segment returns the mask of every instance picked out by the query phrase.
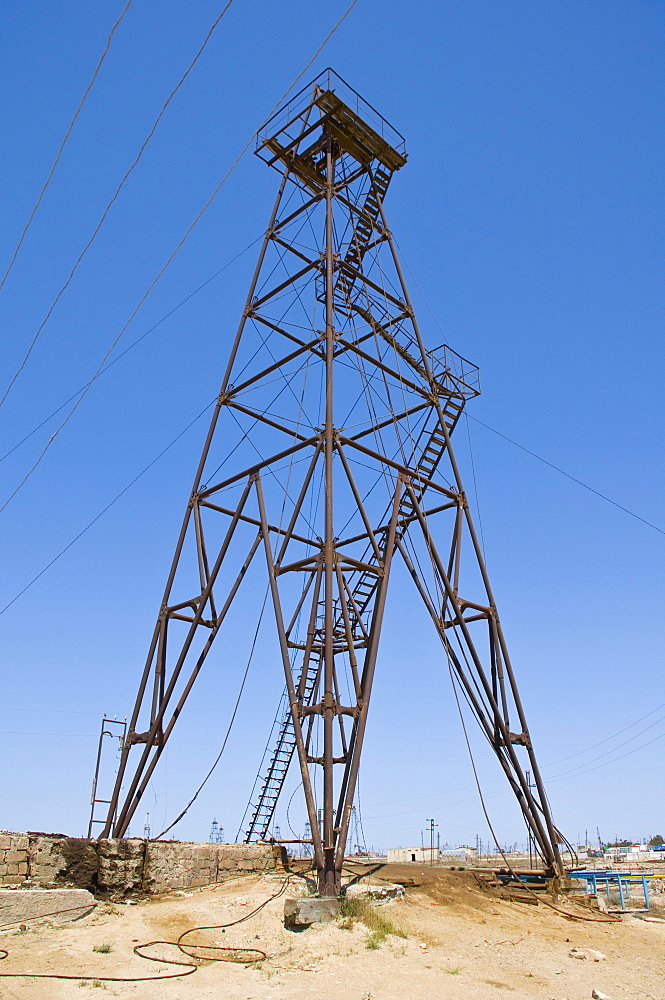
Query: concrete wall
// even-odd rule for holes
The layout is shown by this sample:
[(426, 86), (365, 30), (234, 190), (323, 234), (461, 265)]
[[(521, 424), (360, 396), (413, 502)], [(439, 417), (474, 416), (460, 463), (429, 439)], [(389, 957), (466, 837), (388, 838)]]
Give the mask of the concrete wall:
[(17, 886), (26, 884), (48, 888), (74, 887), (87, 889), (100, 895), (117, 898), (142, 892), (155, 893), (210, 884), (232, 875), (283, 870), (286, 859), (283, 849), (269, 844), (234, 845), (129, 839), (92, 840), (32, 833), (26, 834), (0, 833), (0, 886)]

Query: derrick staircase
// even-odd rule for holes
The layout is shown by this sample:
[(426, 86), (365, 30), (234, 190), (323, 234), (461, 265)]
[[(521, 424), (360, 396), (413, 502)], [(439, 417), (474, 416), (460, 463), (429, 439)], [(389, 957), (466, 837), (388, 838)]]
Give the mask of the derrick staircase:
[[(353, 235), (338, 271), (333, 293), (334, 309), (348, 316), (359, 315), (417, 372), (429, 381), (425, 365), (413, 354), (423, 356), (414, 338), (407, 337), (407, 345), (402, 344), (388, 328), (395, 321), (374, 302), (372, 312), (354, 296), (354, 287), (366, 253), (376, 231), (381, 230), (380, 207), (393, 172), (382, 166), (374, 171), (373, 182), (358, 213)], [(290, 705), (286, 703), (280, 723), (276, 741), (260, 786), (255, 806), (250, 805), (251, 815), (244, 842), (266, 838), (283, 785), (296, 748), (296, 743)], [(444, 349), (443, 359), (438, 352), (428, 352), (430, 367), (440, 399), (448, 435), (454, 430), (468, 395), (477, 394), (452, 373)], [(352, 597), (347, 599), (347, 612), (353, 634), (361, 632), (361, 618), (368, 613), (378, 585), (378, 576), (370, 570), (359, 570), (349, 576)], [(411, 462), (418, 456), (417, 463), (409, 465), (427, 480), (432, 478), (446, 447), (445, 436), (438, 422), (431, 431), (423, 431), (414, 446)], [(316, 695), (322, 651), (313, 649), (307, 664), (303, 664), (296, 689), (302, 691), (302, 704), (312, 704)], [(397, 536), (402, 537), (415, 513), (411, 495), (404, 493), (399, 504)], [(421, 500), (427, 484), (414, 477), (411, 486), (417, 502)], [(344, 620), (340, 610), (333, 631), (339, 638), (344, 636)], [(373, 548), (369, 544), (362, 560), (370, 564), (376, 560)]]
[(387, 191), (392, 172), (381, 166), (373, 172), (373, 183), (370, 187), (356, 221), (352, 238), (339, 270), (333, 293), (333, 299), (336, 307), (347, 314), (352, 307), (351, 298), (357, 272), (361, 271), (363, 259), (375, 231), (381, 227), (380, 221), (381, 205)]
[[(280, 793), (296, 747), (295, 735), (290, 707), (287, 702), (282, 718), (277, 738), (249, 823), (244, 842), (248, 843), (253, 839), (266, 839)], [(304, 704), (310, 704), (313, 698), (319, 672), (320, 656), (312, 650), (302, 690), (302, 699)], [(300, 686), (303, 682), (302, 670), (295, 690), (300, 691)]]
[[(276, 741), (260, 786), (259, 794), (252, 809), (250, 821), (243, 839), (247, 843), (255, 839), (262, 840), (266, 838), (283, 785), (296, 748), (296, 742), (290, 706), (287, 702), (283, 712)], [(362, 570), (350, 575), (351, 596), (347, 601), (347, 612), (352, 632), (356, 634), (361, 631), (360, 619), (368, 612), (378, 585), (378, 576), (370, 570)], [(414, 450), (418, 449), (420, 454), (414, 469), (426, 479), (431, 479), (446, 448), (446, 440), (438, 422), (432, 431), (423, 433)], [(312, 705), (318, 685), (321, 651), (312, 649), (303, 679), (304, 664), (301, 670), (295, 690), (302, 691), (302, 704)], [(403, 536), (414, 514), (413, 500), (409, 494), (403, 493), (399, 505), (397, 537)], [(444, 410), (447, 431), (451, 434), (463, 409), (464, 401), (448, 397)], [(417, 502), (422, 498), (428, 484), (414, 477), (411, 486)], [(334, 625), (334, 635), (345, 636), (343, 615), (340, 610)], [(368, 546), (362, 560), (369, 563), (375, 561), (374, 549)]]

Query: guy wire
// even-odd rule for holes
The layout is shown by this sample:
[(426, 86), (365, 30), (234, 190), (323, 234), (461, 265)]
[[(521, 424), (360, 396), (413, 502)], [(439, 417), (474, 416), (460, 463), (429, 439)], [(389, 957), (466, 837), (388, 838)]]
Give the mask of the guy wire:
[(209, 779), (220, 761), (228, 741), (238, 710), (253, 657), (269, 592), (269, 586), (266, 590), (253, 639), (247, 663), (243, 676), (238, 694), (228, 727), (220, 750), (214, 762), (192, 798), (175, 820), (155, 837), (149, 838), (153, 840), (159, 840), (177, 824), (185, 815), (198, 796)]
[(24, 357), (0, 401), (0, 408), (4, 403), (14, 384), (25, 367), (40, 336), (42, 331), (50, 318), (58, 302), (72, 281), (77, 270), (96, 238), (102, 227), (111, 208), (119, 196), (122, 189), (139, 162), (169, 104), (183, 84), (206, 47), (215, 29), (234, 0), (229, 0), (214, 22), (195, 56), (166, 100), (155, 120), (135, 159), (122, 178), (110, 200), (107, 204), (93, 232), (75, 262), (65, 282), (58, 292), (36, 332)]
[(23, 229), (8, 266), (0, 282), (0, 290), (3, 287), (13, 267), (30, 226), (53, 176), (77, 119), (100, 71), (102, 65), (109, 51), (113, 36), (134, 0), (128, 0), (120, 15), (114, 24), (107, 38), (106, 44), (98, 63), (68, 126), (50, 170)]
[[(64, 420), (50, 438), (37, 459), (16, 488), (0, 508), (0, 514), (25, 484), (40, 464), (53, 442), (69, 421), (87, 394), (91, 385), (101, 370), (110, 354), (115, 347), (158, 282), (212, 203), (226, 181), (243, 157), (258, 134), (256, 129), (213, 191), (143, 295), (105, 354), (98, 367)], [(330, 39), (353, 9), (358, 0), (353, 0), (346, 10), (329, 32), (307, 63), (273, 107), (268, 116), (271, 117), (312, 64)]]
[(541, 898), (528, 886), (521, 881), (501, 848), (488, 814), (471, 747), (466, 726), (458, 696), (456, 682), (448, 656), (448, 667), (456, 703), (464, 735), (482, 810), (498, 851), (501, 855), (506, 866), (513, 878), (517, 882), (540, 902), (569, 919), (587, 922), (617, 922), (621, 919), (609, 916), (597, 918), (570, 913)]

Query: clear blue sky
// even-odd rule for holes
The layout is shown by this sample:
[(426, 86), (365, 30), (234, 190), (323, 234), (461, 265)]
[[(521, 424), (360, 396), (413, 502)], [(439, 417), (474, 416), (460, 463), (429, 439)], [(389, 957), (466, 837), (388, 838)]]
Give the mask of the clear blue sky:
[[(665, 8), (654, 0), (514, 0), (403, 4), (361, 0), (308, 75), (331, 65), (406, 135), (410, 163), (393, 181), (386, 206), (428, 342), (446, 341), (480, 365), (484, 393), (468, 412), (663, 528), (663, 84)], [(605, 839), (664, 832), (662, 759), (665, 731), (662, 630), (664, 537), (556, 473), (469, 419), (478, 501), (489, 568), (556, 820), (572, 840), (599, 827)], [(204, 430), (201, 420), (50, 570), (0, 617), (3, 686), (0, 707), (0, 827), (84, 833), (99, 718), (129, 714)], [(172, 104), (0, 413), (2, 454), (87, 381), (148, 285), (233, 160), (347, 6), (235, 1), (203, 56)], [(95, 385), (34, 475), (3, 513), (0, 606), (4, 606), (214, 398), (254, 263), (251, 249), (147, 337)], [(133, 0), (0, 298), (2, 385), (8, 381), (161, 105), (203, 39), (222, 3)], [(416, 599), (399, 576), (388, 617), (361, 777), (362, 812), (367, 840), (380, 847), (418, 842), (425, 817), (435, 817), (443, 841), (487, 839), (437, 642), (425, 627), (406, 634), (398, 608), (416, 614)], [(122, 3), (7, 2), (3, 6), (0, 264), (5, 267)], [(276, 175), (248, 153), (119, 343), (121, 351), (263, 232), (274, 196)], [(277, 660), (263, 640), (225, 760), (176, 834), (205, 840), (214, 815), (234, 837), (281, 689)], [(179, 811), (217, 753), (244, 666), (230, 652), (226, 673), (204, 676), (145, 801), (154, 829)], [(494, 766), (476, 738), (481, 773), (501, 840), (524, 840), (522, 826)], [(54, 419), (0, 465), (3, 501), (29, 469), (58, 423)], [(459, 426), (457, 446), (475, 505), (466, 428)], [(296, 793), (290, 817), (299, 834), (304, 822)]]

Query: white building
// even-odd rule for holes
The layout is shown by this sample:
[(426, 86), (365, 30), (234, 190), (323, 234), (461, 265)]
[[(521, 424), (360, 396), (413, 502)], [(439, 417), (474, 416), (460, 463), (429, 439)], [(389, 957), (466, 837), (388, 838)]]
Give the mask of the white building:
[(416, 847), (396, 848), (387, 850), (387, 859), (388, 863), (431, 863), (439, 861), (439, 852), (437, 848), (425, 847), (420, 846)]

